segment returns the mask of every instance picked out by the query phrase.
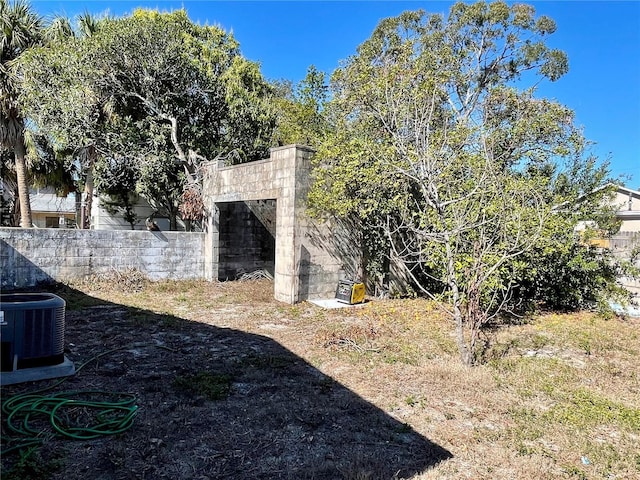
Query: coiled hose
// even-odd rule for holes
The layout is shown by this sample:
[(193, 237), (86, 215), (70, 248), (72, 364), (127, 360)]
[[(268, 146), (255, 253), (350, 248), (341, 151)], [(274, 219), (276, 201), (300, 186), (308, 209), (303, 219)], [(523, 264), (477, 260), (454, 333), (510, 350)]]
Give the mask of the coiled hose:
[[(13, 395), (2, 402), (1, 410), (6, 422), (7, 431), (17, 436), (7, 440), (5, 449), (0, 452), (1, 456), (20, 450), (23, 458), (33, 453), (35, 447), (57, 434), (68, 438), (82, 440), (92, 439), (102, 436), (122, 433), (131, 427), (138, 408), (135, 395), (128, 393), (116, 393), (101, 391), (69, 391), (43, 395), (65, 381), (67, 377), (50, 386), (35, 391)], [(129, 347), (121, 347), (94, 356), (76, 369), (76, 374), (89, 363), (107, 354)]]

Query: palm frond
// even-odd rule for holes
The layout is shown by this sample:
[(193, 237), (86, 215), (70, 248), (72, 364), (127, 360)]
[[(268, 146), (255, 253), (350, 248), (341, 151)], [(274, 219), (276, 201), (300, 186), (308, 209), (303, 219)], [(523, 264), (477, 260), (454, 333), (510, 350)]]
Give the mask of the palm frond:
[(57, 15), (50, 21), (43, 34), (44, 40), (48, 43), (58, 43), (75, 37), (75, 33), (72, 26), (71, 22), (68, 17)]
[(90, 37), (98, 31), (100, 19), (87, 11), (77, 16), (77, 23), (79, 28), (79, 32), (81, 36), (86, 37)]

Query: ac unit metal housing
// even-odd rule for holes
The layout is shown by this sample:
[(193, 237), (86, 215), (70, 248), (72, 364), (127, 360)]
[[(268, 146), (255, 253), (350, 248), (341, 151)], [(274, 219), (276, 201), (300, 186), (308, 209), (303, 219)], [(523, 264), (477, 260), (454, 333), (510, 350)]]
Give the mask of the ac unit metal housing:
[(56, 295), (49, 293), (12, 293), (0, 295), (0, 384), (4, 385), (69, 375), (74, 374), (73, 364), (64, 357), (65, 301)]

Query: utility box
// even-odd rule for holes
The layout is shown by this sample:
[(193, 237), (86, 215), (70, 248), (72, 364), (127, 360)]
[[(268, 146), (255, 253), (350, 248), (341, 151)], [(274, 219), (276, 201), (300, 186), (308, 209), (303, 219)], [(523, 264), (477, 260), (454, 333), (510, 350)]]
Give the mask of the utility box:
[(347, 280), (341, 280), (338, 284), (335, 297), (339, 301), (350, 304), (354, 304), (363, 303), (365, 299), (365, 286), (363, 283), (359, 283)]
[(75, 372), (72, 362), (65, 358), (64, 353), (65, 301), (56, 295), (48, 293), (19, 293), (15, 294), (0, 294), (0, 385), (4, 385), (71, 375)]

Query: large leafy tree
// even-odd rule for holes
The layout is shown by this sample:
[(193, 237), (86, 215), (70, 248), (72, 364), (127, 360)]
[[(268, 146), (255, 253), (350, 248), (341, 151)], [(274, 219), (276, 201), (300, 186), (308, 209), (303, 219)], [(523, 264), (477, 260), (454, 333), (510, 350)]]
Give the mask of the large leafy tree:
[(18, 103), (18, 81), (11, 71), (11, 66), (24, 52), (37, 45), (42, 41), (43, 23), (42, 18), (32, 10), (28, 3), (22, 0), (16, 0), (12, 3), (8, 0), (0, 0), (0, 148), (13, 152), (20, 209), (20, 226), (25, 227), (32, 227), (32, 223), (26, 162), (25, 135), (25, 119)]
[[(543, 244), (552, 249), (560, 237), (565, 241), (575, 219), (553, 207), (560, 204), (571, 205), (589, 186), (576, 181), (600, 170), (585, 156), (585, 143), (569, 109), (553, 101), (537, 98), (533, 86), (543, 79), (555, 81), (568, 71), (567, 55), (545, 43), (556, 27), (550, 17), (536, 17), (532, 6), (481, 2), (473, 4), (456, 3), (447, 18), (418, 11), (383, 20), (371, 36), (332, 78), (333, 98), (328, 109), (336, 129), (323, 144), (317, 157), (316, 180), (309, 199), (316, 209), (341, 217), (358, 219), (365, 232), (365, 242), (374, 266), (382, 266), (381, 255), (404, 267), (405, 282), (440, 301), (455, 322), (461, 358), (466, 365), (477, 361), (481, 326), (516, 307), (520, 280), (526, 276), (532, 251)], [(596, 181), (604, 182), (604, 175), (595, 176)]]
[(138, 174), (136, 169), (136, 165), (129, 162), (124, 158), (114, 158), (102, 158), (97, 162), (95, 166), (97, 182), (96, 186), (103, 196), (101, 199), (101, 206), (106, 209), (109, 213), (113, 214), (121, 212), (125, 221), (129, 223), (133, 231), (138, 220), (134, 205), (138, 202), (138, 195), (136, 191), (136, 178)]
[(328, 88), (324, 74), (312, 65), (308, 68), (306, 77), (296, 85), (288, 81), (275, 82), (275, 102), (277, 113), (277, 124), (274, 134), (274, 143), (281, 145), (297, 143), (317, 147), (329, 130), (330, 126), (325, 115), (324, 109), (328, 99)]
[[(236, 40), (218, 27), (193, 24), (183, 10), (167, 13), (138, 9), (129, 17), (101, 19), (90, 35), (34, 52), (24, 59), (23, 67), (36, 72), (25, 79), (23, 103), (42, 130), (49, 132), (62, 143), (82, 147), (92, 145), (98, 156), (125, 158), (135, 163), (138, 172), (149, 172), (148, 163), (166, 162), (158, 179), (149, 174), (138, 177), (138, 190), (148, 195), (169, 188), (175, 191), (175, 179), (181, 181), (179, 187), (198, 191), (199, 165), (204, 159), (234, 153), (233, 158), (243, 161), (265, 156), (274, 120), (266, 99), (271, 89), (260, 74), (258, 65), (241, 58)], [(149, 198), (152, 204), (165, 205), (167, 200), (175, 201), (175, 196), (161, 194), (161, 198)], [(178, 205), (173, 204), (163, 213), (174, 216)], [(181, 167), (184, 174), (175, 176), (175, 164)], [(49, 79), (57, 75), (53, 83)]]

